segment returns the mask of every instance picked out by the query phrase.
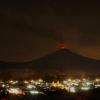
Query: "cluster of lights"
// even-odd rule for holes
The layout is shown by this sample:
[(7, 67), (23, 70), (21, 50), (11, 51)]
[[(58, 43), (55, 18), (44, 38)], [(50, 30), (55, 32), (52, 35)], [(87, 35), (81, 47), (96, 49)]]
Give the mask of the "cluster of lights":
[(9, 88), (8, 91), (9, 93), (18, 95), (23, 94), (23, 91), (21, 89), (17, 88)]
[(61, 88), (59, 89), (64, 89), (69, 92), (74, 93), (78, 92), (79, 91), (88, 91), (94, 88), (96, 88), (100, 87), (100, 79), (91, 80), (83, 78), (84, 79), (67, 79), (62, 82), (57, 81), (59, 82), (52, 82), (51, 85), (52, 87)]
[[(100, 87), (100, 79), (98, 78), (93, 80), (87, 79), (83, 78), (85, 79), (68, 79), (61, 81), (46, 82), (41, 79), (35, 80), (30, 80), (18, 81), (10, 80), (5, 82), (1, 81), (0, 80), (0, 85), (2, 88), (6, 88), (6, 89), (10, 94), (21, 95), (26, 93), (27, 92), (31, 94), (31, 95), (36, 94), (34, 95), (41, 93), (44, 93), (39, 91), (40, 87), (42, 89), (48, 90), (47, 89), (51, 90), (56, 88), (60, 89), (65, 90), (68, 92), (73, 93), (75, 93), (79, 91), (88, 91), (92, 89), (92, 88), (96, 88)], [(20, 87), (20, 83), (22, 84)]]
[[(39, 80), (26, 80), (22, 81), (10, 80), (5, 82), (1, 81), (0, 82), (0, 87), (4, 88), (5, 90), (6, 88), (6, 92), (7, 90), (10, 94), (17, 95), (24, 95), (26, 93), (34, 94), (38, 94), (41, 92), (38, 91), (36, 86), (39, 85), (40, 85), (44, 82), (43, 81), (42, 79), (37, 79)], [(22, 84), (21, 86), (19, 85)]]

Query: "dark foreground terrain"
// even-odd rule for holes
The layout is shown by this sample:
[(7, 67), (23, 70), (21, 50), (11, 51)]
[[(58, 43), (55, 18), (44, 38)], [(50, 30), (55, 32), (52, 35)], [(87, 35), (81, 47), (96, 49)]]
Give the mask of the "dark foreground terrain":
[(56, 94), (51, 94), (53, 93), (45, 94), (37, 94), (29, 95), (31, 94), (23, 95), (19, 95), (21, 96), (15, 95), (10, 95), (10, 94), (6, 96), (5, 96), (2, 98), (0, 100), (100, 100), (100, 89), (95, 89), (87, 92), (83, 92), (72, 94), (60, 94), (62, 93), (58, 94), (60, 93)]

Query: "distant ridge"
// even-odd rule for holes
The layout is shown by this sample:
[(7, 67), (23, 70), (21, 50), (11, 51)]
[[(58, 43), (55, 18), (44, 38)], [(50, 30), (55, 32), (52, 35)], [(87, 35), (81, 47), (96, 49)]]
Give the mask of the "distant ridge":
[(0, 76), (1, 76), (0, 78), (6, 78), (4, 77), (10, 78), (12, 77), (16, 79), (17, 78), (23, 78), (21, 79), (26, 78), (24, 79), (36, 76), (37, 77), (38, 75), (42, 76), (42, 74), (47, 75), (47, 74), (52, 75), (56, 75), (57, 73), (61, 74), (68, 73), (82, 73), (80, 72), (87, 73), (92, 73), (93, 75), (96, 74), (100, 74), (100, 61), (98, 60), (93, 59), (85, 57), (82, 56), (71, 51), (67, 49), (62, 49), (58, 50), (43, 57), (36, 60), (35, 60), (28, 62), (23, 63), (9, 62), (0, 62)]
[(54, 70), (53, 69), (59, 70), (63, 69), (66, 70), (70, 70), (75, 71), (73, 70), (78, 71), (78, 70), (81, 71), (79, 70), (83, 71), (87, 71), (92, 72), (97, 71), (97, 73), (100, 69), (100, 61), (98, 60), (93, 59), (81, 56), (81, 55), (74, 53), (71, 51), (67, 49), (60, 49), (62, 50), (58, 50), (50, 54), (46, 55), (46, 56), (36, 60), (35, 62), (34, 60), (34, 67), (35, 65), (37, 69), (40, 70), (49, 70), (47, 69), (52, 70), (50, 69)]

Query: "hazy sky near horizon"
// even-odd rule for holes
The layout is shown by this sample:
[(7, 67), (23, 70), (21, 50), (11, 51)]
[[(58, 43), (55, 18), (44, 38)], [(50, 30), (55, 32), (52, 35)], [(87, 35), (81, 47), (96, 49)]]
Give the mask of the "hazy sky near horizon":
[(85, 2), (80, 1), (80, 2), (75, 1), (75, 2), (64, 0), (12, 0), (3, 0), (5, 1), (0, 1), (0, 60), (7, 61), (14, 61), (18, 62), (29, 61), (33, 59), (36, 59), (50, 53), (60, 49), (62, 43), (66, 48), (67, 48), (71, 50), (76, 53), (80, 54), (84, 56), (100, 60), (100, 3), (95, 1), (93, 2)]

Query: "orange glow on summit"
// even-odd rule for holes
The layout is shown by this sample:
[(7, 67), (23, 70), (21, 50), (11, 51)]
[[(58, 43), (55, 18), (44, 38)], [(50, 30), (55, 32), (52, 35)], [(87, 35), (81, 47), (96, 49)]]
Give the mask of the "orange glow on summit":
[(59, 44), (58, 42), (58, 48), (60, 49), (64, 49), (65, 47), (65, 46), (64, 42), (60, 42)]

